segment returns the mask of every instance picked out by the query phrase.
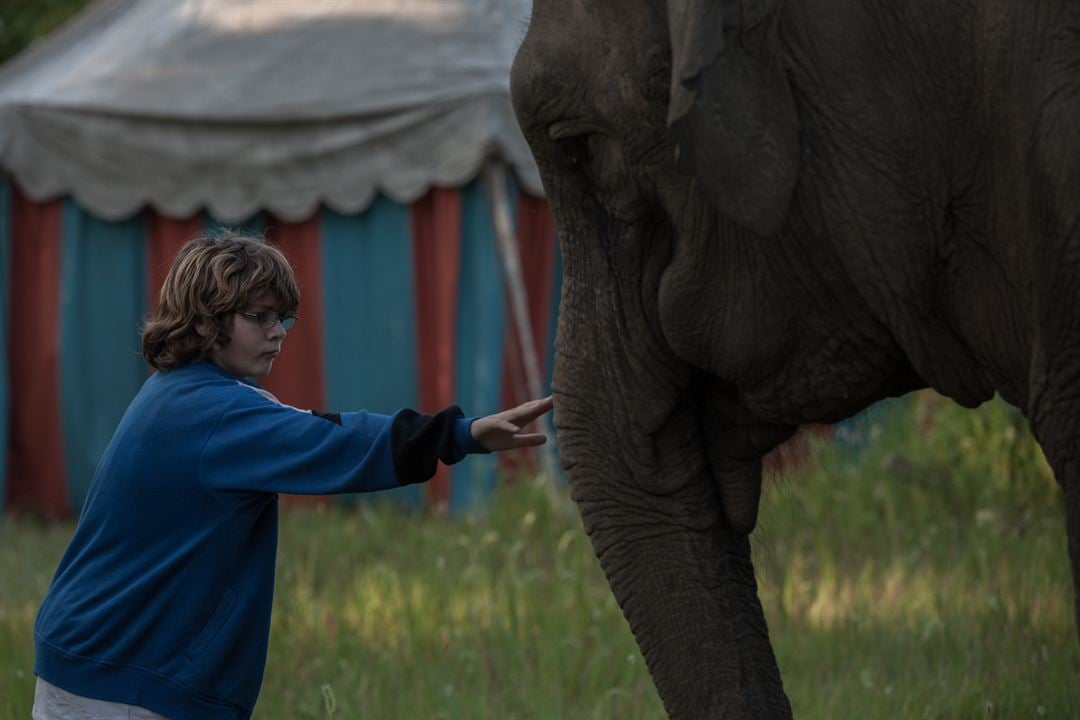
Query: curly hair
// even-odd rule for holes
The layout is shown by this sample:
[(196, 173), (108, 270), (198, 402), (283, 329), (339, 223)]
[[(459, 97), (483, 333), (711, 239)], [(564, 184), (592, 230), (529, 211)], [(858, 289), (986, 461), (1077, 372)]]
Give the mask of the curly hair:
[(195, 360), (205, 359), (213, 347), (229, 345), (233, 313), (243, 311), (261, 298), (268, 295), (274, 299), (276, 312), (281, 316), (294, 313), (299, 305), (299, 292), (292, 269), (282, 252), (260, 237), (227, 231), (213, 234), (204, 233), (186, 242), (175, 257), (160, 292), (158, 306), (142, 329), (142, 352), (147, 362), (157, 370), (168, 370)]

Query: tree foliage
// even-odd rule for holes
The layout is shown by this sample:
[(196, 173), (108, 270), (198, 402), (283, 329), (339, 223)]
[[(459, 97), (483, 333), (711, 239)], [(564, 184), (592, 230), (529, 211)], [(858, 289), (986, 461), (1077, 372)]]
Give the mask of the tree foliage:
[(0, 0), (0, 62), (5, 62), (35, 41), (50, 33), (85, 7), (90, 0)]

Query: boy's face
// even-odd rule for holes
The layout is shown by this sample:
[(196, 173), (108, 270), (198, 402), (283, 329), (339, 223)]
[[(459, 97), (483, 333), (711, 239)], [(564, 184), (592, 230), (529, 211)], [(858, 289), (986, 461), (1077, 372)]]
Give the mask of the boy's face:
[(270, 372), (273, 362), (280, 351), (286, 332), (281, 322), (274, 322), (270, 328), (264, 329), (253, 315), (258, 315), (263, 319), (278, 317), (275, 300), (270, 296), (262, 296), (252, 306), (234, 314), (229, 332), (231, 340), (226, 347), (215, 347), (210, 354), (211, 361), (237, 377), (261, 378)]

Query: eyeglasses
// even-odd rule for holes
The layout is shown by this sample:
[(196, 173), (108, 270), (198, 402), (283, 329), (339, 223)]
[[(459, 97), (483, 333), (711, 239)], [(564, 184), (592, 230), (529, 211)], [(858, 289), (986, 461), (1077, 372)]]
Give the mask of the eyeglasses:
[(268, 330), (273, 328), (279, 321), (285, 331), (290, 330), (297, 318), (295, 315), (287, 315), (281, 318), (274, 312), (263, 311), (255, 313), (247, 312), (238, 312), (239, 315), (251, 319), (263, 329)]

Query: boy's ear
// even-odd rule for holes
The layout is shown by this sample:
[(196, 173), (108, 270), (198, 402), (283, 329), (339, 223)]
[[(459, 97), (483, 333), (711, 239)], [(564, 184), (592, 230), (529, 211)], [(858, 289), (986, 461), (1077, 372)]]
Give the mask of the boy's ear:
[(195, 323), (195, 330), (199, 336), (205, 338), (207, 335), (207, 330), (206, 326), (203, 322), (199, 321)]

